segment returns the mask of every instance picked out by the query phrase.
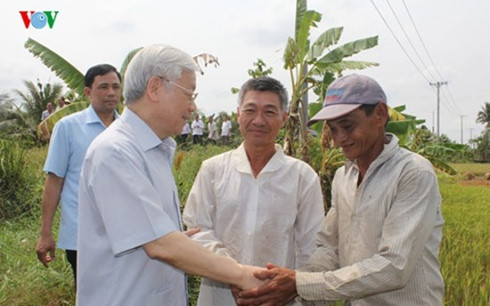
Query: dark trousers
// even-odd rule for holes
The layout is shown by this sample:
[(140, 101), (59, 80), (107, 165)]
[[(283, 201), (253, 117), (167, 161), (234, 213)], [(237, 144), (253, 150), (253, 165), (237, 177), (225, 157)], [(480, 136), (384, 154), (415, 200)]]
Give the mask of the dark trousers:
[(202, 135), (193, 135), (193, 144), (201, 144), (201, 145), (203, 144), (202, 139)]
[(76, 283), (77, 276), (76, 278), (77, 264), (77, 251), (75, 250), (65, 250), (66, 252), (66, 257), (72, 268), (73, 274), (74, 276), (75, 286), (76, 288), (77, 281)]

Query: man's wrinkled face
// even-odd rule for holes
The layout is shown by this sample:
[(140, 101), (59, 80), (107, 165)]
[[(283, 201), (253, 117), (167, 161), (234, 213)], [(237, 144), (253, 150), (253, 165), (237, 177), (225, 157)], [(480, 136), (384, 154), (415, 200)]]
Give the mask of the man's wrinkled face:
[(162, 81), (161, 85), (166, 87), (162, 92), (163, 93), (161, 103), (162, 108), (161, 113), (161, 120), (164, 125), (166, 125), (166, 132), (170, 135), (176, 135), (180, 134), (185, 124), (192, 118), (192, 114), (196, 109), (196, 105), (192, 94), (196, 88), (196, 77), (194, 72), (187, 71), (183, 71), (180, 78), (170, 83), (164, 79)]
[(245, 93), (241, 106), (238, 109), (238, 123), (242, 134), (246, 143), (253, 146), (264, 146), (274, 144), (281, 128), (284, 126), (288, 114), (281, 110), (281, 105), (279, 96), (275, 93), (266, 91), (256, 91), (250, 90)]
[(370, 159), (375, 146), (379, 141), (380, 137), (384, 137), (384, 125), (386, 120), (379, 111), (380, 103), (369, 117), (361, 108), (356, 109), (348, 114), (337, 119), (327, 121), (334, 143), (342, 149), (344, 156), (350, 160), (362, 159)]

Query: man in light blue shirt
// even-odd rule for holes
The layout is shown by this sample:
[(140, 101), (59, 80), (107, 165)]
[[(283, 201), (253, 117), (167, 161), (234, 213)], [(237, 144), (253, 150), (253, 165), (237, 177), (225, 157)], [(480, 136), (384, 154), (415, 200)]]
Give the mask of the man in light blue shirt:
[(80, 177), (79, 202), (79, 236), (77, 305), (164, 305), (181, 306), (188, 305), (187, 301), (185, 272), (196, 274), (243, 288), (250, 288), (259, 282), (252, 274), (265, 269), (241, 265), (232, 259), (216, 255), (202, 247), (187, 236), (197, 231), (182, 232), (178, 194), (172, 171), (172, 164), (176, 144), (171, 136), (180, 134), (184, 125), (195, 110), (196, 64), (190, 56), (180, 50), (164, 45), (154, 45), (141, 49), (131, 61), (125, 74), (124, 93), (126, 108), (122, 116), (96, 139), (90, 146), (87, 152)]
[(49, 262), (55, 258), (55, 244), (52, 234), (52, 226), (55, 213), (59, 202), (61, 202), (61, 222), (59, 231), (57, 247), (66, 250), (67, 258), (72, 267), (76, 281), (76, 271), (78, 212), (78, 189), (80, 172), (86, 151), (91, 142), (115, 120), (118, 116), (116, 108), (120, 100), (120, 86), (121, 78), (115, 67), (105, 64), (90, 67), (85, 76), (85, 87), (84, 92), (91, 102), (90, 106), (84, 110), (63, 118), (55, 125), (44, 169), (47, 174), (42, 200), (42, 214), (41, 231), (36, 249), (38, 258), (46, 268)]

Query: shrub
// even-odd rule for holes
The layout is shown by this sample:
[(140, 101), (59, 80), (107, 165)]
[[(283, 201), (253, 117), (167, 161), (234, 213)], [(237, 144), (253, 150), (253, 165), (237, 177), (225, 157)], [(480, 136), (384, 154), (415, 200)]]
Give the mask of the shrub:
[(3, 139), (0, 142), (0, 220), (5, 220), (20, 216), (27, 213), (31, 213), (40, 201), (41, 191), (38, 189), (43, 187), (40, 182), (42, 179), (41, 174), (38, 169), (38, 156), (44, 156), (44, 151), (37, 149), (33, 153), (26, 151), (21, 144)]

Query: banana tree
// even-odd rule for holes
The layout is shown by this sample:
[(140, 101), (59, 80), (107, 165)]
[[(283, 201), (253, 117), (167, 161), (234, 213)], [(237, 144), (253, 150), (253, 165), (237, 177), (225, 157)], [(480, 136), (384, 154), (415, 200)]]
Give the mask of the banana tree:
[(357, 61), (345, 61), (344, 59), (358, 53), (363, 50), (371, 48), (377, 45), (377, 36), (362, 39), (347, 43), (332, 49), (333, 45), (337, 44), (344, 28), (339, 27), (326, 30), (310, 46), (310, 30), (320, 22), (322, 15), (314, 10), (307, 10), (307, 0), (296, 0), (295, 37), (288, 39), (283, 58), (284, 62), (284, 68), (289, 71), (291, 81), (292, 95), (286, 127), (284, 146), (285, 152), (290, 155), (295, 155), (294, 141), (295, 135), (299, 133), (300, 158), (309, 162), (307, 118), (305, 114), (308, 108), (306, 99), (304, 97), (307, 92), (312, 89), (325, 88), (333, 79), (333, 74), (340, 75), (344, 69), (362, 69), (372, 66), (377, 66), (377, 63)]
[[(74, 66), (52, 50), (29, 37), (23, 46), (36, 57), (40, 58), (44, 65), (56, 74), (71, 89), (74, 94), (75, 98), (72, 102), (77, 102), (84, 101), (85, 103), (78, 105), (74, 103), (68, 106), (64, 107), (62, 112), (56, 112), (56, 116), (51, 115), (44, 121), (40, 123), (37, 129), (39, 135), (49, 135), (56, 122), (63, 117), (70, 114), (81, 110), (90, 105), (84, 95), (84, 74)], [(201, 66), (203, 63), (205, 67), (213, 63), (216, 68), (219, 64), (218, 58), (208, 53), (203, 53), (193, 57), (198, 67), (201, 74), (204, 74)], [(129, 51), (121, 66), (120, 71), (123, 80), (128, 66), (131, 60), (142, 47)], [(119, 110), (122, 111), (123, 107), (122, 101)]]

